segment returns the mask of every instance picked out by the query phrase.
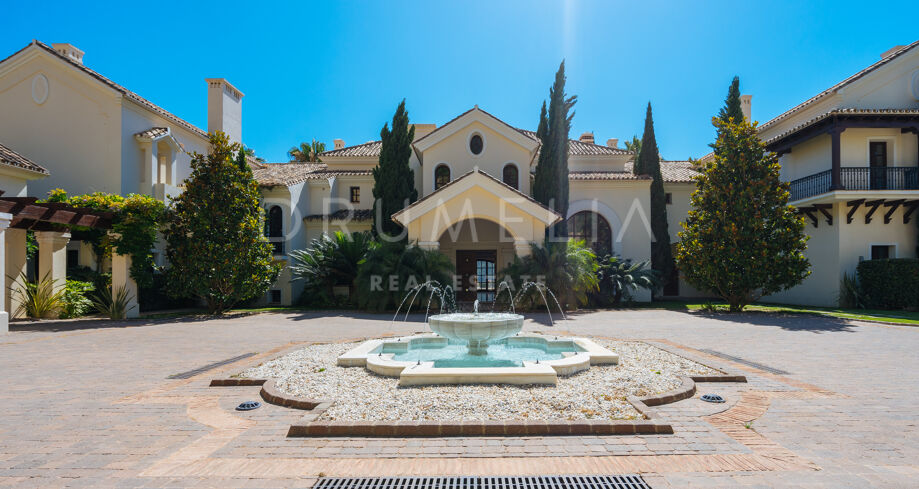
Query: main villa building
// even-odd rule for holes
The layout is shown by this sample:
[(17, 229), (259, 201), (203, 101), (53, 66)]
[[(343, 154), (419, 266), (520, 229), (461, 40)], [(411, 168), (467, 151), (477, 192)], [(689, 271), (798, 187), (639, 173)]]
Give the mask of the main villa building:
[[(419, 199), (390, 217), (403, 225), (410, 240), (425, 248), (438, 250), (452, 259), (462, 280), (464, 298), (489, 300), (494, 292), (494, 276), (515, 257), (529, 253), (530, 243), (542, 241), (547, 227), (565, 218), (571, 237), (586, 239), (599, 254), (613, 254), (637, 261), (650, 259), (650, 176), (632, 174), (633, 153), (619, 147), (615, 138), (600, 142), (589, 132), (569, 141), (570, 201), (565, 216), (532, 200), (531, 188), (541, 143), (530, 129), (513, 127), (486, 110), (475, 106), (441, 124), (416, 124), (411, 159)], [(837, 305), (841, 275), (853, 272), (860, 259), (916, 256), (919, 182), (919, 41), (887, 51), (876, 63), (758, 127), (762, 138), (780, 157), (783, 179), (791, 183), (791, 204), (807, 217), (812, 274), (800, 286), (765, 300), (824, 306)], [(0, 62), (0, 187), (6, 196), (45, 197), (48, 190), (60, 187), (73, 194), (97, 191), (149, 194), (164, 200), (182, 191), (182, 182), (190, 173), (190, 152), (207, 153), (207, 132), (220, 130), (242, 142), (242, 92), (224, 79), (207, 79), (208, 129), (202, 130), (82, 64), (84, 52), (69, 44), (48, 45), (35, 41)], [(277, 260), (288, 261), (291, 250), (302, 249), (324, 232), (370, 230), (373, 220), (372, 172), (381, 151), (380, 140), (349, 146), (336, 138), (334, 148), (319, 155), (320, 163), (250, 163), (262, 190), (268, 219), (266, 230)], [(661, 162), (672, 243), (689, 209), (696, 171), (691, 161)], [(94, 265), (89, 247), (61, 235), (42, 238), (73, 265)], [(296, 301), (301, 290), (286, 270), (263, 301), (287, 305)], [(10, 228), (5, 233), (7, 273), (24, 265), (9, 250), (23, 247), (24, 234)], [(705, 296), (678, 279), (662, 293), (667, 297)], [(744, 97), (745, 115), (751, 119), (749, 95)], [(378, 127), (381, 121), (366, 121), (367, 127)], [(157, 261), (162, 265), (162, 251), (154, 250)], [(67, 273), (58, 266), (56, 277)]]

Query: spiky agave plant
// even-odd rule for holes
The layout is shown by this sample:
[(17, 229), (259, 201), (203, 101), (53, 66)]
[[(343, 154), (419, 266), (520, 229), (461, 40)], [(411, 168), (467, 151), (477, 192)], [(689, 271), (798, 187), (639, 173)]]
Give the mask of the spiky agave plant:
[(34, 282), (30, 282), (26, 274), (22, 273), (13, 283), (12, 296), (16, 298), (19, 304), (16, 315), (24, 315), (31, 318), (43, 318), (56, 317), (60, 312), (63, 299), (64, 289), (56, 287), (56, 280), (52, 279), (49, 272), (42, 278)]
[(114, 293), (108, 288), (103, 288), (98, 291), (93, 301), (94, 308), (100, 313), (114, 320), (126, 319), (128, 311), (136, 306), (128, 306), (134, 297), (129, 293), (125, 287), (121, 286), (116, 289)]
[(650, 267), (650, 260), (634, 263), (616, 256), (611, 256), (606, 263), (602, 266), (601, 273), (602, 280), (606, 281), (611, 290), (613, 303), (618, 306), (624, 298), (628, 299), (633, 291), (640, 289), (646, 289), (653, 290), (659, 286), (659, 279), (657, 273)]

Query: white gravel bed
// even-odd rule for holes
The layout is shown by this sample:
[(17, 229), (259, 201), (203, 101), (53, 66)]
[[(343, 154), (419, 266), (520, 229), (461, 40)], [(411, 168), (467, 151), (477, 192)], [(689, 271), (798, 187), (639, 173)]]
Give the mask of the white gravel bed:
[(694, 374), (718, 374), (718, 371), (644, 343), (594, 340), (599, 344), (620, 354), (620, 364), (615, 366), (593, 366), (588, 370), (569, 377), (560, 377), (557, 386), (478, 385), (456, 385), (399, 387), (397, 378), (378, 376), (361, 367), (337, 367), (336, 358), (360, 343), (312, 345), (243, 372), (242, 377), (275, 379), (279, 390), (300, 397), (335, 401), (320, 419), (366, 421), (420, 420), (450, 421), (465, 420), (516, 420), (635, 419), (641, 416), (625, 399), (628, 395), (646, 396), (671, 390), (682, 384), (677, 375)]

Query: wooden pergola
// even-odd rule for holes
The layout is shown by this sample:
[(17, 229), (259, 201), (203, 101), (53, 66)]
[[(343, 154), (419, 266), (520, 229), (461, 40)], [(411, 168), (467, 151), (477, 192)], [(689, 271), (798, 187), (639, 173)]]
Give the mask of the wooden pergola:
[[(113, 214), (63, 203), (40, 202), (34, 197), (5, 197), (0, 190), (0, 276), (5, 277), (6, 283), (4, 293), (0, 295), (0, 335), (8, 331), (9, 315), (6, 311), (8, 307), (15, 312), (16, 308), (11, 291), (15, 283), (26, 268), (26, 231), (35, 231), (39, 250), (39, 277), (47, 276), (55, 281), (55, 287), (63, 287), (66, 279), (66, 253), (72, 227), (76, 226), (94, 230), (107, 231), (112, 228)], [(137, 287), (130, 275), (130, 257), (112, 253), (112, 287), (116, 290), (123, 287), (133, 296), (134, 316), (137, 312)]]

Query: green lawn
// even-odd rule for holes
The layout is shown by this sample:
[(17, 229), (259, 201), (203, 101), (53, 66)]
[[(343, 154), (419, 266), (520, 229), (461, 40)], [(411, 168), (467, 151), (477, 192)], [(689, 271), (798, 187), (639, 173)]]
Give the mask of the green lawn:
[[(880, 321), (900, 324), (919, 325), (919, 312), (863, 309), (848, 309), (772, 304), (762, 304), (758, 303), (746, 307), (744, 312), (758, 312), (796, 314), (814, 314), (839, 318), (857, 320)], [(675, 310), (696, 311), (706, 310), (710, 306), (714, 306), (715, 311), (728, 311), (727, 303), (717, 302), (703, 303), (669, 301), (652, 303), (651, 307)]]

